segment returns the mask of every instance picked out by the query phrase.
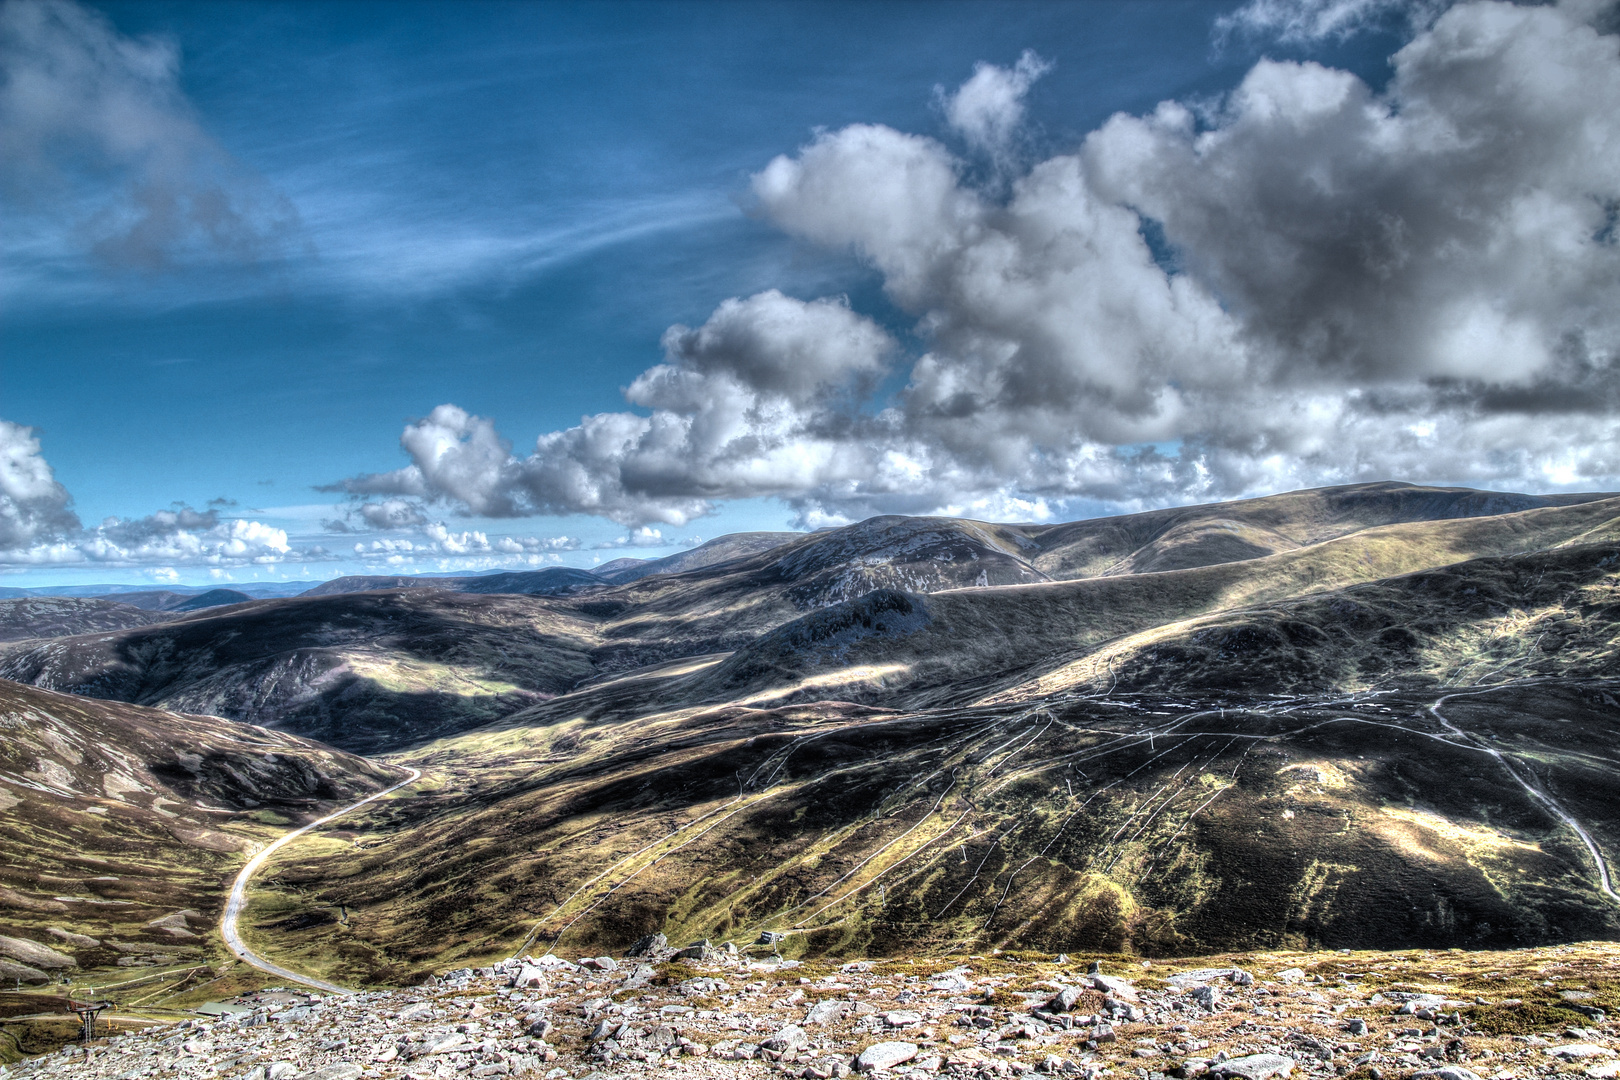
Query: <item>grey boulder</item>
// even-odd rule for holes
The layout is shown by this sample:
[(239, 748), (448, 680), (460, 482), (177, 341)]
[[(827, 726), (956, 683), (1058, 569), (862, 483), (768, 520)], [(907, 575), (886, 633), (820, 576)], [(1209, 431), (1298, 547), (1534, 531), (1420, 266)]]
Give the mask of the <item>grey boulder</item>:
[(1213, 1065), (1210, 1071), (1217, 1076), (1238, 1077), (1248, 1080), (1264, 1080), (1276, 1076), (1288, 1077), (1295, 1067), (1295, 1060), (1277, 1054), (1255, 1054), (1232, 1059)]
[(862, 1073), (889, 1069), (911, 1060), (917, 1056), (919, 1049), (916, 1044), (896, 1041), (879, 1043), (865, 1049), (856, 1059), (856, 1066)]

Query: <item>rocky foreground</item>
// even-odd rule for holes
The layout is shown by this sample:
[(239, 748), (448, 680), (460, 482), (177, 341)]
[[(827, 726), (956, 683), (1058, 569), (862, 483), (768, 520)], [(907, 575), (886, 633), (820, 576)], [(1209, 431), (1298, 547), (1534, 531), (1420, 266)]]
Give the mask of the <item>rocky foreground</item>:
[(195, 1019), (73, 1047), (12, 1066), (11, 1077), (63, 1077), (75, 1080), (416, 1080), (528, 1076), (550, 1080), (593, 1076), (794, 1077), (823, 1080), (856, 1072), (918, 1078), (940, 1074), (985, 1080), (1029, 1072), (1140, 1080), (1351, 1076), (1370, 1080), (1412, 1076), (1443, 1080), (1514, 1080), (1533, 1076), (1620, 1077), (1620, 1034), (1605, 1012), (1620, 992), (1620, 947), (1609, 943), (1506, 953), (1310, 953), (1242, 957), (1247, 966), (1115, 960), (1017, 959), (1004, 955), (836, 964), (750, 957), (704, 944), (677, 953), (650, 939), (629, 959), (530, 957), (446, 973), (423, 987), (323, 998), (277, 991), (245, 995), (224, 1007), (240, 1011), (211, 1021)]

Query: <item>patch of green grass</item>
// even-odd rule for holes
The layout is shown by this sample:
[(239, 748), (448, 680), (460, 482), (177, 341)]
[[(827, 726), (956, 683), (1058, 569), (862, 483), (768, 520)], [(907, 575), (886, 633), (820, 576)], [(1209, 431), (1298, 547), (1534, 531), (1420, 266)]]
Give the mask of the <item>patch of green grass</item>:
[(1464, 1012), (1465, 1021), (1477, 1030), (1494, 1035), (1526, 1035), (1570, 1025), (1581, 1025), (1587, 1022), (1587, 1017), (1563, 1006), (1543, 1001), (1523, 1001), (1517, 1004), (1500, 1004), (1474, 1007)]

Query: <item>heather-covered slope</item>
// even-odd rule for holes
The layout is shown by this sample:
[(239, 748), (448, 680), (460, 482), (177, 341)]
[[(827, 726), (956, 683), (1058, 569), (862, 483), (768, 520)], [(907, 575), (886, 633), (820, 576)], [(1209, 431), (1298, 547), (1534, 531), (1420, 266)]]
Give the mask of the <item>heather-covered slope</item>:
[(189, 712), (204, 712), (281, 728), (360, 752), (395, 747), (492, 720), (562, 691), (594, 672), (584, 647), (593, 628), (589, 620), (525, 596), (483, 596), (413, 590), (254, 602), (124, 632), (53, 641), (10, 656), (0, 666), (0, 676), (79, 694)]
[(57, 597), (28, 597), (12, 599), (0, 599), (0, 643), (70, 636), (89, 633), (102, 633), (150, 625), (168, 618), (167, 614), (104, 599)]
[[(359, 830), (379, 844), (362, 857), (342, 845), (310, 845), (283, 858), (274, 903), (291, 912), (332, 904), (367, 913), (360, 923), (275, 939), (287, 955), (319, 957), (352, 934), (399, 965), (497, 954), (530, 936), (564, 950), (603, 951), (658, 928), (678, 939), (783, 933), (792, 956), (1002, 949), (1176, 953), (1271, 947), (1499, 947), (1620, 936), (1614, 861), (1620, 851), (1620, 687), (1612, 660), (1620, 617), (1620, 548), (1609, 503), (1383, 528), (1264, 560), (1155, 575), (920, 595), (886, 591), (809, 614), (732, 656), (697, 657), (593, 682), (494, 725), (422, 747), (406, 757), (439, 786)], [(1225, 597), (1228, 610), (1166, 627), (1166, 642), (1204, 642), (1199, 658), (1149, 651), (1166, 614)], [(1358, 576), (1427, 559), (1445, 566), (1364, 582)], [(1448, 562), (1456, 551), (1518, 549), (1530, 542), (1542, 550)], [(1387, 632), (1407, 625), (1415, 645)]]
[(168, 971), (172, 982), (193, 968), (221, 960), (224, 949), (210, 936), (232, 874), (256, 843), (335, 804), (362, 797), (400, 779), (397, 770), (286, 734), (213, 717), (184, 715), (61, 694), (0, 680), (0, 938), (0, 978), (37, 984), (65, 973), (82, 979), (97, 967), (125, 971), (130, 978)]

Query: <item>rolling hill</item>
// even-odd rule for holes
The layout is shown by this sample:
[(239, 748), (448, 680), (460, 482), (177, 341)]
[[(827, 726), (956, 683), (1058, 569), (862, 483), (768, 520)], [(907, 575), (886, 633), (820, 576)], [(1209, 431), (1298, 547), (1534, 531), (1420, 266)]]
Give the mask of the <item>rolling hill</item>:
[(881, 518), (742, 551), (702, 566), (546, 596), (411, 587), (251, 602), (103, 633), (21, 644), (0, 674), (59, 690), (264, 723), (425, 770), (417, 791), (280, 852), (255, 892), (254, 941), (278, 958), (337, 981), (393, 981), (543, 943), (569, 953), (618, 949), (646, 932), (747, 942), (768, 930), (796, 957), (998, 948), (1158, 954), (1282, 947), (1495, 947), (1620, 936), (1612, 860), (1620, 850), (1620, 670), (1620, 497), (1541, 497), (1371, 484), (1065, 525), (1001, 525), (953, 519)]
[[(352, 826), (368, 847), (315, 842), (285, 854), (260, 899), (276, 912), (350, 911), (349, 924), (267, 935), (270, 948), (333, 977), (375, 978), (366, 965), (334, 959), (338, 944), (363, 944), (383, 972), (478, 960), (536, 944), (582, 954), (621, 948), (646, 932), (747, 943), (765, 930), (785, 935), (784, 955), (831, 956), (1007, 949), (1159, 955), (1262, 948), (1502, 947), (1620, 936), (1613, 858), (1620, 852), (1620, 682), (1614, 662), (1620, 600), (1620, 500), (1571, 500), (1489, 514), (1448, 495), (1434, 520), (1386, 522), (1264, 555), (1174, 570), (920, 593), (888, 588), (800, 612), (732, 652), (688, 656), (600, 677), (490, 725), (423, 744), (397, 759), (427, 771), (433, 790)], [(869, 533), (823, 534), (724, 569), (643, 581), (644, 605), (671, 604), (676, 589), (718, 589), (742, 566), (757, 577), (798, 569), (754, 615), (840, 562), (810, 558), (828, 535), (861, 551), (866, 536), (975, 538), (999, 550), (1007, 532), (878, 522)]]
[(260, 723), (359, 751), (387, 749), (492, 720), (562, 691), (594, 672), (586, 651), (591, 622), (524, 596), (483, 596), (413, 589), (263, 601), (211, 610), (124, 632), (53, 640), (5, 657), (0, 676), (77, 694)]
[(289, 735), (214, 717), (182, 715), (61, 694), (0, 680), (0, 934), (0, 978), (40, 984), (67, 972), (78, 982), (107, 982), (167, 972), (169, 982), (224, 959), (224, 948), (207, 933), (223, 904), (231, 875), (255, 844), (336, 804), (379, 790), (400, 778), (397, 770)]
[(163, 620), (167, 615), (125, 604), (102, 599), (58, 597), (27, 597), (0, 600), (0, 642), (6, 642), (71, 636), (90, 633), (102, 633), (149, 625)]

